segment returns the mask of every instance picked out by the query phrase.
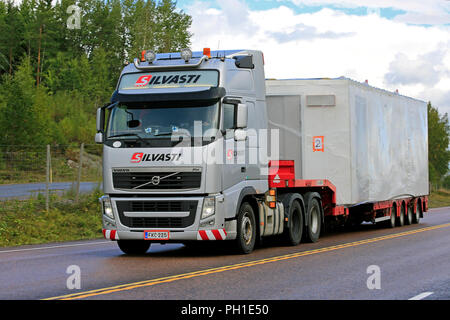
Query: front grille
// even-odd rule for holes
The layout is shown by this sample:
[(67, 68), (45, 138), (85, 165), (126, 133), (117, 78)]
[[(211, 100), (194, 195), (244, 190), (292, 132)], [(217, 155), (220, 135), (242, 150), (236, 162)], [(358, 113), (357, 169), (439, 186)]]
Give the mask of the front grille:
[(114, 188), (119, 189), (149, 190), (160, 189), (190, 189), (199, 188), (201, 183), (201, 172), (113, 172), (113, 180)]
[[(195, 220), (195, 216), (197, 208), (198, 201), (117, 201), (116, 203), (121, 223), (130, 228), (185, 228), (193, 224)], [(185, 212), (189, 210), (189, 216), (185, 217), (126, 217), (123, 212), (131, 212), (135, 213), (142, 212)]]

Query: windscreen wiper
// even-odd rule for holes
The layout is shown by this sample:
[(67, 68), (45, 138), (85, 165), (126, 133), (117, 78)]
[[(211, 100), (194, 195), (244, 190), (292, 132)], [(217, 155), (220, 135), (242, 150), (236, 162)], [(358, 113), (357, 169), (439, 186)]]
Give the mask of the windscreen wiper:
[(117, 138), (121, 137), (134, 136), (138, 138), (138, 140), (140, 140), (143, 144), (147, 144), (147, 143), (139, 134), (135, 133), (126, 133), (124, 134), (120, 134), (108, 137), (108, 139)]
[(179, 132), (160, 132), (162, 133), (151, 134), (156, 137), (161, 136), (174, 136), (176, 137), (187, 136), (189, 137), (190, 135), (185, 133)]
[(151, 134), (154, 136), (170, 136), (175, 133), (173, 132), (160, 132), (162, 133)]
[(135, 133), (126, 133), (124, 134), (120, 134), (112, 136), (109, 136), (108, 139), (122, 137), (131, 136), (135, 136), (139, 138), (139, 139), (143, 139), (139, 134)]

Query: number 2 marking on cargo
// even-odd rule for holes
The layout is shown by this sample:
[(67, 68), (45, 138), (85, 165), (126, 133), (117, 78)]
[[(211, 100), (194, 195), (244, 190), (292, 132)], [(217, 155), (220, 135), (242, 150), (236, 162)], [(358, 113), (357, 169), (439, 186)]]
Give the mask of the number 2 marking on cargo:
[(313, 152), (324, 152), (324, 136), (316, 136), (314, 137), (313, 138)]

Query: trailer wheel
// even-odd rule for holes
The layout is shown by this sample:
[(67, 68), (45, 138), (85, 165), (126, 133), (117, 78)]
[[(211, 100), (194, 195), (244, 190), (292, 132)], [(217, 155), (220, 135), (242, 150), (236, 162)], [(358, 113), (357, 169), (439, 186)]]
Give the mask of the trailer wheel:
[(239, 212), (237, 222), (237, 228), (236, 247), (239, 253), (247, 254), (253, 251), (255, 245), (256, 235), (256, 222), (254, 212), (252, 206), (248, 202), (244, 202), (241, 206)]
[(419, 224), (421, 213), (422, 208), (419, 199), (416, 203), (416, 212), (414, 216), (413, 217), (413, 223), (417, 224), (418, 222)]
[(125, 253), (125, 254), (134, 255), (142, 255), (146, 253), (150, 247), (151, 243), (150, 241), (142, 240), (118, 240), (118, 245), (121, 251)]
[(391, 209), (391, 213), (389, 223), (388, 227), (392, 228), (396, 227), (396, 215), (397, 209), (396, 211), (396, 206), (394, 203)]
[(303, 232), (304, 224), (304, 216), (302, 208), (298, 201), (293, 201), (293, 202), (289, 209), (289, 217), (288, 224), (286, 232), (286, 239), (288, 244), (293, 246), (298, 245), (301, 241)]
[(309, 219), (308, 224), (305, 231), (305, 240), (308, 242), (317, 242), (319, 238), (321, 230), (321, 207), (320, 203), (318, 199), (314, 197), (310, 197), (308, 202), (307, 209), (308, 213), (307, 216)]
[(407, 225), (411, 225), (413, 222), (413, 210), (411, 206), (409, 205), (407, 209), (407, 213), (405, 221), (406, 226)]
[(400, 217), (398, 217), (396, 223), (397, 221), (397, 226), (404, 226), (405, 222), (405, 207), (403, 203), (401, 206), (400, 213)]

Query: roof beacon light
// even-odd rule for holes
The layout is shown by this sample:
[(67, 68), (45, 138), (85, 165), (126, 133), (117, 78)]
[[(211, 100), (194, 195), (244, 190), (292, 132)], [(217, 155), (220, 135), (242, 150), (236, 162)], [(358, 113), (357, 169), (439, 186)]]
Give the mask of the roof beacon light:
[(145, 59), (148, 63), (152, 64), (151, 63), (156, 60), (156, 54), (152, 51), (151, 50), (147, 50), (145, 53)]
[(203, 55), (209, 57), (207, 58), (211, 58), (211, 52), (210, 48), (204, 48), (203, 51)]
[(187, 63), (188, 63), (190, 59), (191, 59), (193, 54), (191, 50), (187, 48), (182, 50), (181, 51), (181, 58)]

